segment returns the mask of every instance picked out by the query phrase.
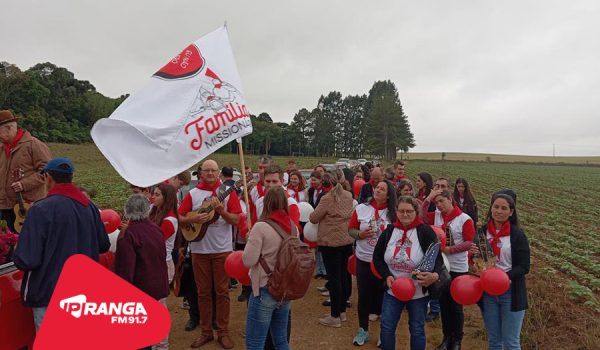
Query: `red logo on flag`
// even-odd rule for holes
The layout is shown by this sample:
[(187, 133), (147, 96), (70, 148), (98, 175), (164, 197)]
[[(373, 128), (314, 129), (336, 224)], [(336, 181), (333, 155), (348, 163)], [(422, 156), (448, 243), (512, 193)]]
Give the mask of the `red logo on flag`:
[(202, 70), (205, 64), (205, 61), (199, 50), (194, 44), (191, 44), (157, 72), (153, 75), (165, 79), (176, 79), (187, 78), (195, 75)]
[(80, 348), (84, 349), (136, 349), (159, 343), (169, 332), (171, 320), (168, 310), (160, 303), (84, 255), (75, 255), (68, 259), (64, 266), (34, 345), (34, 349)]

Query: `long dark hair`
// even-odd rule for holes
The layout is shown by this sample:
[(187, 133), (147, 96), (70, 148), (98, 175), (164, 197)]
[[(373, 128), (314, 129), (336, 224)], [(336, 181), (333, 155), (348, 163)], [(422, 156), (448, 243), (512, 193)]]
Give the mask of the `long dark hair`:
[[(476, 201), (470, 189), (470, 187), (466, 179), (460, 177), (456, 179), (453, 193), (453, 197), (456, 204), (463, 209), (471, 209), (476, 207)], [(460, 200), (460, 195), (457, 186), (459, 184), (463, 184), (465, 189), (464, 190), (464, 203), (461, 207)]]
[(178, 213), (177, 199), (175, 187), (169, 184), (162, 183), (157, 185), (157, 187), (160, 191), (163, 198), (163, 202), (161, 206), (154, 205), (151, 210), (149, 215), (149, 219), (155, 223), (160, 226), (162, 222), (169, 212), (173, 211), (175, 213), (175, 217), (179, 220)]
[(510, 195), (503, 193), (495, 193), (492, 197), (489, 208), (487, 216), (488, 223), (493, 220), (491, 211), (493, 204), (496, 200), (500, 198), (504, 199), (508, 202), (510, 210), (513, 210), (513, 214), (509, 218), (510, 225), (518, 229), (520, 226), (518, 218), (515, 200)]
[(424, 194), (426, 198), (430, 193), (433, 188), (433, 180), (431, 174), (430, 174), (426, 172), (422, 172), (417, 174), (417, 175), (425, 184), (425, 192)]
[(296, 171), (292, 171), (289, 175), (291, 179), (291, 176), (297, 176), (299, 180), (298, 192), (299, 191), (301, 191), (305, 189), (306, 188), (306, 184), (305, 180), (300, 171), (294, 170)]
[(394, 223), (397, 219), (396, 211), (397, 205), (397, 199), (395, 187), (392, 182), (387, 179), (380, 181), (386, 183), (387, 187), (387, 213), (389, 223)]

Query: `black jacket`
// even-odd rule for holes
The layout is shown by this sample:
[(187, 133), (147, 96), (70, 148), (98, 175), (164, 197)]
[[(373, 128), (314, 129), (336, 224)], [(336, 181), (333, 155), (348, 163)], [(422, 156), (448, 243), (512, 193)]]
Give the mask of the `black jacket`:
[(307, 192), (308, 198), (308, 203), (314, 208), (316, 208), (319, 203), (321, 199), (326, 193), (327, 192), (321, 191), (321, 192), (317, 198), (317, 199), (315, 202), (313, 198), (314, 197), (314, 193), (315, 189), (312, 187), (310, 187)]
[(507, 272), (507, 273), (511, 281), (511, 311), (518, 311), (528, 309), (528, 301), (525, 275), (530, 271), (530, 248), (528, 240), (523, 230), (513, 225), (511, 225), (510, 237), (512, 261), (512, 270)]
[[(394, 227), (390, 223), (378, 239), (373, 255), (373, 261), (375, 268), (385, 282), (387, 277), (393, 275), (390, 271), (388, 266), (384, 259), (385, 252), (393, 231)], [(417, 235), (421, 249), (425, 253), (431, 244), (437, 242), (438, 240), (437, 236), (428, 224), (422, 224), (417, 227)], [(440, 251), (437, 257), (434, 268), (434, 272), (440, 273), (443, 268), (443, 259)], [(423, 293), (428, 289), (423, 287)]]

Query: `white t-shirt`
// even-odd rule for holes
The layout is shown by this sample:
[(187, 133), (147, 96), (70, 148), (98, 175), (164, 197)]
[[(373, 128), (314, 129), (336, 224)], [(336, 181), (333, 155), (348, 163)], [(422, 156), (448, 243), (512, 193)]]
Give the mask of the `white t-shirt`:
[[(496, 260), (496, 266), (506, 272), (511, 271), (512, 269), (512, 257), (511, 248), (510, 235), (500, 237), (500, 242), (498, 245), (500, 248), (500, 253)], [(486, 237), (491, 245), (493, 238), (494, 237), (490, 234), (488, 232)], [(496, 231), (499, 232), (499, 230)]]
[(359, 224), (359, 230), (361, 231), (365, 230), (369, 227), (372, 218), (376, 219), (376, 224), (377, 228), (376, 235), (370, 238), (356, 240), (356, 248), (355, 253), (356, 257), (362, 261), (371, 262), (375, 246), (381, 234), (390, 223), (388, 217), (388, 211), (387, 207), (383, 209), (378, 209), (378, 218), (375, 214), (375, 209), (372, 205), (365, 203), (359, 205), (355, 208), (356, 218)]
[[(467, 214), (462, 213), (450, 221), (448, 225), (449, 225), (455, 245), (457, 245), (464, 242), (463, 235), (463, 227), (466, 221), (473, 220)], [(453, 254), (446, 254), (446, 256), (450, 265), (450, 271), (455, 272), (462, 272), (460, 273), (468, 272), (468, 252), (466, 251)], [(441, 212), (436, 208), (434, 225), (441, 227), (444, 223)]]
[[(418, 284), (416, 280), (412, 279), (412, 272), (424, 257), (424, 253), (421, 248), (418, 237), (416, 227), (408, 231), (406, 239), (403, 245), (401, 240), (404, 232), (398, 228), (394, 228), (385, 252), (384, 259), (390, 271), (395, 278), (399, 278), (403, 277), (411, 279), (415, 285), (416, 290), (412, 300), (421, 298), (429, 294), (423, 292), (422, 286)], [(392, 290), (388, 289), (387, 293), (393, 296)]]

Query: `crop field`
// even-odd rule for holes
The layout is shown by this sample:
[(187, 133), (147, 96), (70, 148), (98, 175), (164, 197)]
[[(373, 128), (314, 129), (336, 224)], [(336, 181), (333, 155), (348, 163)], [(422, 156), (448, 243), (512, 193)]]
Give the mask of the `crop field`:
[[(407, 166), (407, 173), (412, 180), (418, 172), (427, 171), (435, 177), (448, 176), (453, 180), (460, 176), (468, 180), (477, 199), (480, 218), (486, 218), (491, 193), (502, 188), (512, 188), (518, 195), (517, 208), (520, 221), (530, 241), (532, 249), (532, 269), (527, 279), (530, 307), (526, 314), (522, 340), (524, 349), (600, 349), (600, 167), (565, 165), (517, 164), (488, 162), (432, 161), (410, 160)], [(50, 144), (53, 154), (71, 157), (76, 165), (75, 182), (96, 192), (94, 200), (101, 208), (111, 207), (119, 211), (130, 192), (126, 184), (93, 145), (74, 145)], [(307, 168), (319, 163), (332, 163), (335, 159), (298, 158), (300, 168)], [(214, 157), (221, 165), (239, 166), (236, 155), (219, 154)], [(246, 156), (246, 164), (255, 167), (257, 156)], [(484, 332), (467, 333), (468, 337), (484, 338)], [(274, 159), (281, 165), (289, 158)]]

